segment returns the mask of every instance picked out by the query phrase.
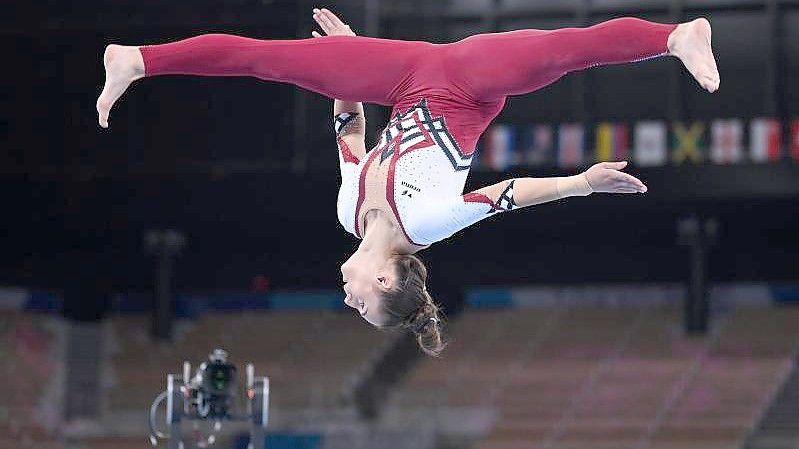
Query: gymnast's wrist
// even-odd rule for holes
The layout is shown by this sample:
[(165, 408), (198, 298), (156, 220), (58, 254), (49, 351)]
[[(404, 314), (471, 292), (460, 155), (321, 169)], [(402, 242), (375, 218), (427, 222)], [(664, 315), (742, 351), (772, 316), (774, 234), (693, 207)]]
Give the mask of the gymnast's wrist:
[(573, 196), (586, 196), (594, 192), (583, 172), (577, 175), (566, 177), (557, 177), (556, 186), (558, 192), (558, 196), (562, 198)]

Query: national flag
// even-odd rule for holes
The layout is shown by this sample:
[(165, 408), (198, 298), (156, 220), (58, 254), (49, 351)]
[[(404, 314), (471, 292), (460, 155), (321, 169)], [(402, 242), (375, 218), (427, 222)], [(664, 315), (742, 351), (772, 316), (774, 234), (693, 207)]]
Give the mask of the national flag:
[(487, 131), (484, 149), (483, 150), (483, 165), (496, 171), (503, 171), (514, 163), (513, 158), (515, 134), (511, 126), (503, 124), (495, 124)]
[(539, 166), (554, 165), (554, 134), (552, 126), (547, 124), (534, 124), (525, 130), (522, 152), (526, 164), (532, 166)]
[(711, 142), (710, 157), (711, 161), (717, 164), (727, 164), (740, 162), (743, 156), (743, 122), (739, 119), (717, 119), (712, 122), (711, 127)]
[(791, 156), (794, 160), (799, 161), (799, 119), (794, 119), (791, 124), (791, 146), (790, 150)]
[(667, 160), (667, 129), (666, 124), (662, 121), (642, 121), (635, 124), (634, 139), (634, 150), (633, 159), (636, 165), (643, 166), (657, 166), (664, 165)]
[(584, 156), (584, 126), (580, 123), (565, 123), (559, 125), (558, 142), (558, 166), (565, 168), (571, 168), (576, 167), (582, 164)]
[(700, 164), (703, 160), (704, 146), (704, 137), (705, 127), (703, 123), (699, 122), (694, 122), (687, 126), (681, 122), (677, 122), (673, 124), (674, 138), (674, 143), (672, 155), (672, 159), (675, 164), (680, 164), (686, 161)]
[(757, 162), (776, 161), (780, 159), (782, 151), (781, 145), (782, 137), (782, 128), (780, 122), (773, 118), (755, 118), (750, 123), (750, 154), (751, 160)]
[(597, 125), (595, 153), (597, 162), (606, 161), (615, 161), (627, 159), (629, 148), (629, 137), (627, 125), (623, 123), (609, 123), (605, 122)]

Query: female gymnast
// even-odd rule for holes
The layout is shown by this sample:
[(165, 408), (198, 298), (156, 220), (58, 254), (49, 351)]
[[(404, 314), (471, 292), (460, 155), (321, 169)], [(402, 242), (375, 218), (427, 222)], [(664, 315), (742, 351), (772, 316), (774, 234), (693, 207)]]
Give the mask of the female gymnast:
[[(633, 18), (619, 18), (585, 28), (567, 28), (547, 31), (530, 29), (477, 35), (446, 44), (359, 37), (328, 9), (314, 9), (313, 16), (325, 35), (315, 32), (310, 40), (259, 40), (230, 35), (211, 34), (159, 45), (135, 46), (108, 45), (103, 56), (107, 79), (97, 103), (100, 126), (107, 127), (110, 109), (132, 82), (143, 77), (173, 74), (212, 76), (248, 76), (288, 83), (334, 98), (334, 123), (342, 181), (338, 197), (338, 219), (346, 230), (362, 240), (358, 248), (341, 267), (346, 304), (356, 309), (365, 320), (380, 328), (404, 328), (414, 333), (423, 351), (436, 356), (443, 348), (440, 312), (426, 288), (427, 270), (415, 253), (484, 218), (510, 210), (572, 196), (584, 196), (593, 193), (646, 193), (647, 187), (638, 179), (621, 171), (627, 162), (600, 162), (577, 176), (511, 179), (464, 194), (463, 190), (478, 138), (503, 107), (506, 97), (539, 90), (570, 72), (601, 65), (638, 61), (664, 55), (676, 56), (705, 90), (717, 91), (720, 80), (712, 50), (710, 23), (704, 18), (676, 25), (655, 23)], [(366, 151), (362, 101), (393, 106), (392, 117), (372, 150)]]

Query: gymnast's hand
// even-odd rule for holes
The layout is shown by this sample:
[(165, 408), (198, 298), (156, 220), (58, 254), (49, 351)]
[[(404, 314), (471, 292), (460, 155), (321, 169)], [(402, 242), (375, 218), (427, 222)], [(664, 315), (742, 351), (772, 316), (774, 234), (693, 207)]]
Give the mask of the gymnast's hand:
[[(330, 36), (356, 36), (356, 35), (349, 26), (343, 22), (333, 13), (329, 10), (324, 8), (320, 9), (314, 7), (313, 12), (313, 18), (321, 28), (325, 35)], [(312, 31), (313, 37), (322, 37), (323, 35), (316, 31)]]
[(587, 181), (594, 192), (609, 193), (645, 193), (648, 189), (640, 180), (633, 176), (620, 171), (628, 165), (625, 160), (620, 162), (602, 162), (594, 165), (584, 172)]

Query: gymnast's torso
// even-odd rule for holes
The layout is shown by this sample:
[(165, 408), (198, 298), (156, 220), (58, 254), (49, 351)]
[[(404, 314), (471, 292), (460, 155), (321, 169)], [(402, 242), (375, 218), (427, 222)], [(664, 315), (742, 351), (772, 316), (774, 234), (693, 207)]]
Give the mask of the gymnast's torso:
[[(337, 206), (338, 219), (345, 229), (360, 239), (365, 228), (364, 219), (369, 210), (381, 210), (396, 223), (409, 243), (415, 247), (421, 248), (448, 237), (471, 223), (497, 211), (481, 199), (462, 194), (474, 154), (474, 142), (469, 142), (471, 148), (464, 150), (454, 136), (460, 134), (449, 127), (448, 118), (434, 115), (426, 99), (422, 98), (407, 108), (394, 107), (392, 118), (383, 130), (375, 147), (361, 160), (355, 157), (343, 141), (338, 139), (342, 179)], [(339, 114), (334, 122), (338, 135), (347, 124), (348, 114)], [(484, 130), (487, 123), (479, 123)]]

